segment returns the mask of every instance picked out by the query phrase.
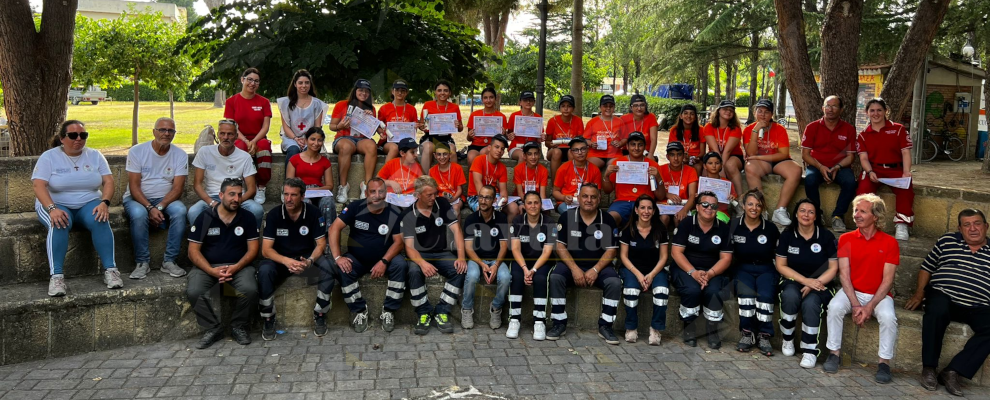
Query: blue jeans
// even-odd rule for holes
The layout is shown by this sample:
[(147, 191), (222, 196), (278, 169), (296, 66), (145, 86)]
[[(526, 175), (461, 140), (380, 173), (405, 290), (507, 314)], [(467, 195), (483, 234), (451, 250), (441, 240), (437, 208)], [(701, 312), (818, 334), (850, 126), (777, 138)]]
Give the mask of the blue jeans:
[[(463, 289), (462, 306), (463, 309), (474, 309), (474, 295), (477, 283), (481, 280), (481, 267), (475, 262), (469, 260), (467, 263), (468, 267), (466, 272)], [(498, 267), (496, 275), (496, 289), (492, 304), (493, 309), (500, 310), (504, 304), (509, 291), (511, 279), (510, 269), (507, 264), (503, 262)], [(482, 260), (486, 262), (494, 262), (494, 260)]]
[[(663, 270), (655, 276), (651, 283), (650, 287), (652, 295), (653, 312), (651, 320), (651, 328), (661, 331), (665, 330), (668, 299), (669, 293), (668, 274), (666, 270)], [(623, 295), (626, 312), (625, 327), (626, 330), (636, 330), (638, 327), (638, 317), (637, 308), (640, 298), (642, 286), (638, 281), (634, 273), (627, 268), (621, 268), (619, 271), (623, 281)]]
[[(851, 168), (840, 168), (836, 175), (834, 182), (840, 186), (840, 191), (835, 208), (831, 215), (841, 217), (845, 215), (850, 205), (856, 194), (857, 186), (857, 182)], [(815, 205), (817, 209), (821, 210), (819, 187), (825, 180), (818, 168), (809, 167), (806, 168), (804, 181), (806, 196)]]
[[(135, 253), (135, 263), (150, 263), (149, 238), (149, 224), (148, 211), (145, 207), (128, 196), (123, 199), (123, 204), (130, 222), (130, 232)], [(164, 260), (166, 262), (175, 262), (179, 254), (186, 225), (185, 217), (188, 209), (178, 200), (170, 203), (164, 208), (165, 221), (155, 228), (168, 230)], [(153, 206), (161, 202), (161, 198), (147, 199)]]
[[(264, 210), (263, 206), (252, 200), (245, 200), (240, 203), (240, 207), (252, 213), (255, 217), (259, 227), (262, 226)], [(208, 204), (202, 200), (200, 200), (188, 208), (187, 216), (189, 225), (192, 226), (195, 222), (196, 219), (201, 213), (209, 208)], [(211, 197), (211, 198), (219, 204), (220, 202), (219, 197)]]
[(620, 225), (625, 221), (628, 221), (634, 210), (635, 202), (633, 201), (617, 201), (612, 202), (607, 211), (610, 212), (617, 212), (620, 216), (620, 220), (615, 222)]
[(291, 144), (287, 145), (283, 152), (284, 152), (285, 156), (285, 165), (288, 165), (290, 159), (294, 156), (301, 153), (302, 151), (296, 143), (292, 142)]
[(109, 222), (97, 222), (93, 211), (102, 201), (98, 199), (92, 201), (77, 209), (71, 209), (60, 205), (56, 205), (58, 209), (66, 213), (68, 218), (68, 226), (64, 228), (54, 228), (51, 223), (50, 215), (40, 204), (36, 203), (36, 210), (39, 220), (48, 230), (46, 243), (50, 269), (50, 275), (63, 274), (63, 265), (68, 248), (69, 232), (76, 223), (80, 224), (87, 230), (91, 232), (92, 243), (100, 258), (104, 269), (116, 268), (115, 259), (114, 237)]

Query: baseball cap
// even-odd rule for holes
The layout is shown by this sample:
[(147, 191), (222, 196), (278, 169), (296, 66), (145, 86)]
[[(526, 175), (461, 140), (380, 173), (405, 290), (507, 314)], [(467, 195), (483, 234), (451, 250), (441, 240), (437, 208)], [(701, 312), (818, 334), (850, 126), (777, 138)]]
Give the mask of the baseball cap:
[(601, 96), (599, 103), (600, 106), (607, 104), (615, 104), (615, 100), (613, 96), (611, 95), (606, 95), (608, 94)]
[(718, 105), (717, 109), (726, 108), (730, 108), (735, 109), (735, 105), (734, 101), (730, 100), (722, 100)]
[(501, 134), (496, 135), (492, 137), (493, 143), (492, 141), (493, 144), (495, 140), (501, 141), (504, 145), (504, 146), (508, 147), (509, 142), (505, 136)]
[(558, 106), (566, 102), (569, 103), (572, 107), (574, 106), (576, 102), (575, 98), (571, 95), (563, 95), (558, 102)]
[(684, 104), (681, 108), (680, 113), (684, 113), (686, 111), (694, 111), (696, 114), (697, 112), (697, 108), (692, 104)]
[(531, 149), (535, 149), (540, 150), (540, 146), (539, 142), (535, 141), (529, 141), (531, 142), (527, 142), (523, 145), (522, 149), (524, 153), (528, 152)]
[(773, 102), (768, 99), (760, 99), (755, 105), (753, 109), (763, 107), (773, 112), (774, 108)]
[(530, 91), (522, 91), (520, 94), (519, 98), (520, 102), (521, 100), (534, 99), (535, 101), (535, 96), (534, 92)]
[(354, 88), (365, 89), (371, 89), (371, 85), (369, 80), (363, 79), (359, 79), (354, 83)]
[(445, 142), (433, 139), (432, 142), (434, 145), (434, 153), (450, 153), (451, 151), (449, 145)]
[(639, 102), (647, 103), (646, 97), (644, 95), (640, 94), (635, 94), (631, 96), (630, 100), (630, 104), (633, 104)]
[(638, 140), (644, 142), (645, 144), (646, 140), (646, 139), (643, 133), (638, 131), (634, 131), (629, 134), (627, 138), (627, 143), (634, 140)]
[(674, 150), (684, 151), (684, 147), (682, 143), (680, 142), (674, 141), (676, 142), (669, 142), (666, 147), (666, 150), (668, 153)]
[(418, 145), (414, 139), (408, 137), (401, 139), (398, 143), (398, 147), (400, 151), (405, 150), (414, 149), (418, 147)]
[(395, 81), (394, 82), (392, 86), (393, 89), (407, 89), (408, 91), (408, 83), (403, 80), (400, 79)]

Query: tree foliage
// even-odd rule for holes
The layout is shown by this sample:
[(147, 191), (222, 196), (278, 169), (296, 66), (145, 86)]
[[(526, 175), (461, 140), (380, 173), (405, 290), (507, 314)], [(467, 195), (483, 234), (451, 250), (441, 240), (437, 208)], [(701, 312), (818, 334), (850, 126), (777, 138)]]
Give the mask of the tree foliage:
[[(536, 84), (538, 46), (534, 43), (527, 46), (510, 40), (500, 62), (494, 63), (488, 69), (492, 81), (499, 89), (507, 93), (513, 98), (522, 91), (533, 91)], [(547, 47), (545, 78), (545, 94), (546, 104), (556, 104), (556, 100), (561, 96), (570, 92), (570, 85), (572, 58), (569, 46), (559, 43)], [(585, 89), (595, 88), (601, 83), (607, 72), (606, 67), (602, 67), (592, 56), (586, 53), (583, 58), (584, 63), (582, 84)]]
[(194, 87), (215, 80), (222, 89), (239, 91), (238, 78), (245, 67), (257, 67), (263, 75), (259, 93), (268, 97), (283, 96), (295, 70), (306, 69), (313, 74), (315, 87), (325, 99), (344, 98), (357, 78), (370, 78), (375, 93), (382, 94), (394, 79), (401, 78), (410, 83), (410, 101), (424, 100), (438, 79), (448, 79), (457, 88), (471, 87), (484, 80), (484, 62), (492, 57), (491, 50), (476, 39), (478, 30), (443, 19), (443, 3), (420, 0), (401, 0), (397, 2), (372, 1), (358, 2), (338, 0), (288, 0), (276, 3), (263, 0), (243, 0), (218, 7), (190, 28), (190, 39), (184, 43), (184, 50), (198, 58), (211, 60), (213, 64), (196, 79)]

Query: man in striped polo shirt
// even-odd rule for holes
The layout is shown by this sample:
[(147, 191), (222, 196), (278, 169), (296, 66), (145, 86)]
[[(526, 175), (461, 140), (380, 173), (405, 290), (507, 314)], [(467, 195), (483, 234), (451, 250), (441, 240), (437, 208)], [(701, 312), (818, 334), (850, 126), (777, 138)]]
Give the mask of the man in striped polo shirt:
[[(904, 307), (914, 311), (924, 300), (925, 310), (922, 329), (922, 357), (923, 369), (920, 382), (926, 389), (934, 391), (940, 382), (951, 395), (963, 396), (957, 377), (972, 378), (990, 354), (990, 247), (987, 236), (988, 226), (984, 212), (974, 209), (965, 209), (958, 216), (958, 232), (943, 235), (924, 261), (918, 274), (917, 291)], [(941, 373), (936, 376), (945, 331), (951, 320), (968, 324), (975, 333)]]

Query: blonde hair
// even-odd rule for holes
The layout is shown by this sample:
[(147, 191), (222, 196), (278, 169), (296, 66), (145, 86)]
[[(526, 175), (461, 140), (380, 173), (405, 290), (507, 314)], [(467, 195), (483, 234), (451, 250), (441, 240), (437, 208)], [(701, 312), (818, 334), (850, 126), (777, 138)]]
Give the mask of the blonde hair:
[(883, 200), (877, 195), (873, 193), (865, 193), (867, 194), (862, 194), (855, 197), (852, 203), (854, 207), (860, 202), (865, 201), (871, 203), (871, 213), (877, 218), (875, 223), (878, 229), (883, 230), (885, 226), (887, 209)]
[(425, 187), (431, 187), (439, 191), (437, 182), (433, 178), (428, 175), (421, 175), (415, 179), (414, 184), (414, 195), (419, 196)]

